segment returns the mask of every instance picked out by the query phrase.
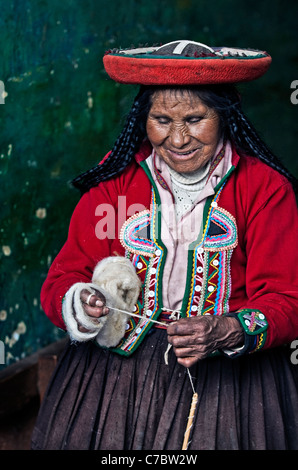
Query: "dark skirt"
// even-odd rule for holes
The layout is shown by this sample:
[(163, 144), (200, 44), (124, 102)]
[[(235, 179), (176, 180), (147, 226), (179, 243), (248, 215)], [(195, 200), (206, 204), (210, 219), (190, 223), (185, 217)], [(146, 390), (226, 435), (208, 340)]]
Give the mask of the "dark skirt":
[[(153, 328), (153, 333), (148, 335), (135, 353), (128, 358), (101, 349), (91, 342), (69, 345), (61, 357), (41, 406), (32, 439), (32, 449), (100, 450), (181, 450), (193, 392), (186, 369), (177, 363), (172, 349), (169, 353), (169, 364), (164, 363), (164, 354), (168, 345), (166, 331)], [(218, 356), (201, 361), (191, 368), (191, 375), (199, 398), (189, 450), (273, 450), (298, 449), (298, 366), (290, 363), (290, 351), (286, 346), (233, 359)]]

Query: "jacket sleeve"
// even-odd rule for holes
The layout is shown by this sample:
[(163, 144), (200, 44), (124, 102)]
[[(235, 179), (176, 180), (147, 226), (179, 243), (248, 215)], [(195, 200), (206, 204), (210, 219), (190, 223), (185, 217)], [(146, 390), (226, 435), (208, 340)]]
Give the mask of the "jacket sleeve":
[[(67, 239), (64, 245), (50, 267), (47, 277), (41, 289), (41, 304), (44, 311), (50, 320), (59, 328), (66, 329), (62, 314), (62, 301), (67, 291), (76, 283), (90, 283), (95, 266), (102, 259), (110, 255), (115, 250), (121, 251), (121, 247), (114, 246), (117, 241), (115, 234), (115, 209), (110, 196), (108, 188), (103, 184), (100, 190), (95, 188), (84, 195), (80, 200), (75, 209), (71, 219)], [(98, 236), (97, 227), (101, 223), (107, 230), (111, 230), (111, 234), (104, 237)]]
[(235, 314), (243, 327), (246, 335), (246, 351), (252, 352), (261, 348), (269, 348), (288, 343), (298, 336), (298, 252), (297, 248), (298, 234), (298, 216), (297, 205), (294, 193), (289, 183), (284, 183), (277, 188), (260, 203), (256, 210), (252, 211), (248, 218), (245, 239), (247, 259), (246, 274), (246, 289), (247, 299), (244, 305)]

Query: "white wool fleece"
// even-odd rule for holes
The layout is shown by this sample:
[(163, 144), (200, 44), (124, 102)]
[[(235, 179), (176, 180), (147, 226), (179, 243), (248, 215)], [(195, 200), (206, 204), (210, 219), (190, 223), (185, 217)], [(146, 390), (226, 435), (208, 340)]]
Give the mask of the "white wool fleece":
[[(99, 262), (95, 267), (91, 283), (76, 283), (69, 289), (65, 297), (62, 308), (62, 312), (66, 327), (71, 339), (75, 341), (87, 341), (94, 338), (100, 346), (111, 347), (115, 347), (124, 336), (126, 328), (128, 315), (116, 309), (125, 310), (132, 313), (138, 298), (141, 287), (141, 282), (131, 262), (126, 258), (118, 256), (108, 257)], [(83, 289), (87, 289), (91, 293), (98, 291), (105, 297), (107, 306), (112, 307), (107, 315), (97, 319), (93, 319), (85, 313), (80, 296)], [(85, 333), (78, 330), (78, 324), (89, 330)]]

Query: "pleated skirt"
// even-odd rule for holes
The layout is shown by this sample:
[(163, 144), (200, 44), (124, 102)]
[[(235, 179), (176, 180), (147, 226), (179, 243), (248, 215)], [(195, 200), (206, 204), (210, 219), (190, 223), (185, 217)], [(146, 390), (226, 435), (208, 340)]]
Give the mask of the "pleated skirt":
[[(43, 400), (32, 437), (32, 449), (44, 450), (181, 450), (191, 403), (193, 391), (187, 369), (177, 363), (173, 350), (169, 351), (167, 365), (164, 355), (168, 345), (166, 331), (155, 328), (130, 357), (124, 357), (100, 348), (92, 342), (68, 345), (60, 359)], [(198, 402), (190, 437), (188, 450), (298, 450), (298, 367), (290, 362), (290, 350), (286, 346), (266, 351), (262, 351), (236, 359), (217, 356), (200, 361), (190, 369), (193, 384), (198, 396)]]

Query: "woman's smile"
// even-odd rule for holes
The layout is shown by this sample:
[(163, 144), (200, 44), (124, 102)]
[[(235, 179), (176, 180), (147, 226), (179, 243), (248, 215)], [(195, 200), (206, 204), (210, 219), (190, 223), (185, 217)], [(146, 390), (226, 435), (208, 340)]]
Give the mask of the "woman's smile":
[(173, 159), (175, 158), (182, 159), (192, 158), (196, 151), (197, 152), (199, 149), (199, 147), (192, 150), (181, 152), (171, 149), (168, 150), (171, 155), (172, 155)]
[(157, 154), (172, 168), (177, 172), (186, 173), (193, 172), (206, 165), (209, 160), (213, 158), (220, 138), (220, 133), (219, 118), (216, 112), (204, 104), (200, 98), (193, 92), (173, 90), (168, 89), (155, 92), (152, 98), (152, 105), (148, 115), (147, 124), (147, 136)]

